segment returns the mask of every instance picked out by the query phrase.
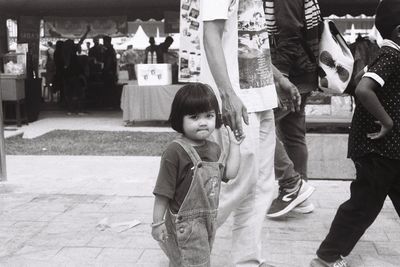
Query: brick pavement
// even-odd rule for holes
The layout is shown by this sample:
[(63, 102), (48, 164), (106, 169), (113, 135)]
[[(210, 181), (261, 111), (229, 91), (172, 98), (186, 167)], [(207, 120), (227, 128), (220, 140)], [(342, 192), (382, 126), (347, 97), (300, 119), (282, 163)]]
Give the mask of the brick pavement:
[[(166, 258), (150, 234), (150, 226), (153, 200), (151, 190), (155, 180), (159, 158), (155, 157), (23, 156), (7, 156), (8, 182), (0, 182), (0, 266), (136, 266), (141, 267), (168, 266)], [(315, 212), (309, 215), (305, 215), (292, 213), (280, 219), (265, 219), (263, 233), (264, 239), (263, 250), (269, 264), (279, 267), (302, 267), (307, 266), (320, 242), (325, 235), (338, 205), (347, 198), (349, 182), (337, 181), (310, 181), (317, 188), (311, 199), (316, 206)], [(348, 259), (351, 266), (370, 267), (400, 266), (400, 221), (389, 200), (375, 223), (367, 232)], [(230, 220), (219, 229), (212, 258), (214, 266), (230, 266)], [(118, 228), (100, 228), (96, 226), (107, 217), (109, 224), (138, 220), (142, 223), (137, 226), (118, 233)]]

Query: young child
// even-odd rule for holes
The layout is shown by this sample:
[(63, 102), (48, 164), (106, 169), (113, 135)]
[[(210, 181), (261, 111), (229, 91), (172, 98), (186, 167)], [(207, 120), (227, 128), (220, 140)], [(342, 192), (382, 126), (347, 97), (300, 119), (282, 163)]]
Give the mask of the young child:
[(170, 266), (210, 266), (210, 256), (216, 230), (216, 221), (221, 180), (234, 178), (237, 174), (240, 164), (240, 150), (239, 146), (243, 139), (237, 140), (231, 130), (227, 127), (230, 141), (229, 152), (226, 159), (218, 144), (207, 140), (214, 130), (221, 127), (218, 102), (211, 88), (204, 84), (196, 83), (183, 86), (177, 93), (173, 101), (169, 120), (173, 129), (182, 135), (171, 143), (163, 153), (158, 176), (154, 191), (155, 199), (153, 214), (152, 233), (153, 238), (157, 241), (170, 260)]
[(351, 198), (340, 206), (332, 223), (329, 233), (317, 251), (318, 258), (313, 260), (310, 265), (314, 267), (328, 266), (337, 267), (345, 267), (349, 265), (340, 257), (349, 255), (363, 234), (374, 221), (382, 208), (386, 197), (389, 196), (399, 216), (400, 216), (400, 45), (400, 0), (383, 0), (379, 5), (376, 13), (375, 24), (384, 39), (383, 44), (375, 60), (368, 66), (368, 70), (363, 76), (356, 89), (357, 104), (353, 118), (349, 138), (349, 145), (348, 156), (353, 160), (356, 170), (356, 179), (351, 183)]

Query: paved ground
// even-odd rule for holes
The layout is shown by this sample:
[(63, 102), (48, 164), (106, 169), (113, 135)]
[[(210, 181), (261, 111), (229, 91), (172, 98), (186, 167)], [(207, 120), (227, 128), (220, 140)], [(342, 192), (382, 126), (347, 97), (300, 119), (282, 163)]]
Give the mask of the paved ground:
[[(167, 260), (149, 234), (153, 199), (151, 193), (157, 171), (159, 157), (105, 157), (7, 156), (8, 181), (0, 183), (0, 266), (167, 266)], [(333, 181), (310, 181), (317, 189), (312, 198), (316, 206), (315, 212), (309, 215), (291, 214), (279, 220), (265, 219), (263, 233), (264, 239), (263, 250), (268, 262), (274, 266), (303, 267), (313, 258), (315, 250), (326, 233), (336, 208), (348, 195), (349, 182)], [(400, 258), (400, 222), (390, 202), (388, 202), (372, 227), (366, 234), (348, 259), (352, 266), (384, 267), (389, 266), (399, 266)], [(213, 254), (213, 266), (230, 266), (229, 258), (230, 221), (219, 230)], [(132, 222), (136, 220), (141, 221), (138, 226), (124, 230), (124, 226), (117, 227), (117, 223)]]
[[(151, 192), (156, 177), (159, 157), (109, 157), (79, 156), (7, 156), (8, 182), (0, 182), (0, 266), (136, 266), (141, 267), (168, 266), (166, 258), (151, 237), (150, 228), (153, 199)], [(317, 189), (311, 198), (317, 208), (311, 215), (292, 214), (276, 220), (265, 219), (263, 233), (264, 240), (263, 251), (268, 263), (278, 267), (302, 267), (307, 266), (320, 242), (324, 238), (337, 207), (348, 195), (349, 182), (335, 181), (310, 181)], [(400, 221), (390, 202), (387, 202), (382, 212), (348, 259), (351, 266), (370, 267), (400, 266)], [(219, 229), (213, 253), (213, 266), (230, 266), (230, 229), (231, 225), (230, 220)], [(139, 220), (139, 225), (133, 226)]]

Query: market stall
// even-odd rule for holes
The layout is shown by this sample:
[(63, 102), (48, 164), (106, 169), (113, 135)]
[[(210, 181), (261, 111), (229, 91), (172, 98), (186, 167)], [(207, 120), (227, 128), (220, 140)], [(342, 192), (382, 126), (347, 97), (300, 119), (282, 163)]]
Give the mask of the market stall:
[[(124, 16), (130, 21), (138, 19), (147, 20), (151, 18), (160, 19), (170, 17), (172, 13), (176, 18), (180, 8), (180, 1), (174, 0), (120, 0), (118, 1), (112, 0), (15, 0), (11, 1), (7, 0), (0, 0), (0, 36), (6, 36), (4, 23), (6, 18), (13, 18), (21, 21), (33, 18), (39, 19), (50, 16), (55, 17), (97, 17)], [(365, 14), (366, 15), (373, 15), (380, 0), (319, 0), (320, 5), (323, 15), (327, 16), (331, 14), (342, 15), (348, 14), (355, 15)], [(198, 54), (192, 54), (188, 53), (187, 59), (188, 69), (190, 72), (190, 59), (194, 62)], [(3, 39), (0, 43), (0, 54), (7, 53), (7, 45)], [(37, 69), (36, 65), (38, 64), (36, 58), (33, 58), (32, 69)], [(36, 37), (35, 34), (29, 33), (25, 37)], [(32, 40), (30, 47), (36, 49)], [(198, 71), (194, 67), (192, 72)], [(38, 25), (35, 31), (40, 30)], [(135, 103), (139, 105), (143, 105), (143, 103)], [(191, 25), (192, 28), (197, 25)], [(152, 102), (157, 103), (157, 101)]]

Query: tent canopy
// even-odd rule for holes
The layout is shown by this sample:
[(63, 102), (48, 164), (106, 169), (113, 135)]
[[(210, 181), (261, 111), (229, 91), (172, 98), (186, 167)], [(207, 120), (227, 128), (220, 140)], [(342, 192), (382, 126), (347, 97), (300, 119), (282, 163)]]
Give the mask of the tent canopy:
[[(102, 16), (125, 15), (131, 20), (139, 19), (146, 20), (153, 18), (158, 20), (164, 18), (164, 11), (179, 11), (179, 6), (180, 0), (0, 0), (0, 14), (14, 17), (19, 15), (34, 16)], [(362, 14), (369, 15), (373, 15), (379, 0), (319, 0), (320, 6), (324, 16), (333, 14), (338, 15), (343, 15), (350, 14), (356, 16)]]
[(20, 15), (31, 16), (69, 16), (127, 16), (129, 20), (134, 20), (139, 18), (143, 20), (154, 19), (163, 19), (165, 11), (179, 11), (179, 6), (180, 0), (0, 0), (0, 14), (10, 17), (15, 17)]
[(356, 16), (363, 14), (371, 16), (375, 14), (375, 10), (379, 3), (379, 0), (318, 0), (323, 16), (328, 16), (334, 14), (334, 15), (343, 16), (348, 14)]

